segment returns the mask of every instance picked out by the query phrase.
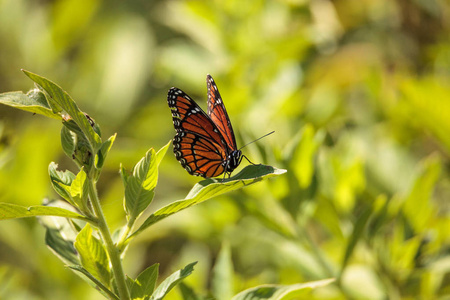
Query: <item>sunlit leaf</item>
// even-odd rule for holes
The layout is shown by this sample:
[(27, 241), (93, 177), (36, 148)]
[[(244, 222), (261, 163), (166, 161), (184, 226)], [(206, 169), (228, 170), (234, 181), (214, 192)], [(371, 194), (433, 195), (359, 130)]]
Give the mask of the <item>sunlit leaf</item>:
[(334, 281), (334, 279), (327, 279), (325, 280), (315, 281), (311, 282), (298, 284), (288, 285), (264, 285), (248, 289), (238, 294), (231, 299), (234, 300), (261, 299), (268, 300), (282, 300), (297, 299), (297, 297), (301, 295), (305, 295), (313, 289), (328, 285)]
[(90, 225), (86, 223), (86, 225), (77, 236), (76, 240), (74, 245), (79, 254), (82, 265), (86, 270), (96, 278), (102, 282), (105, 286), (109, 286), (109, 282), (111, 275), (110, 270), (110, 266), (107, 254), (105, 249), (103, 245), (94, 235)]
[(43, 77), (28, 71), (23, 70), (24, 73), (31, 79), (38, 84), (50, 95), (51, 99), (50, 101), (53, 101), (63, 108), (73, 119), (81, 129), (85, 136), (89, 141), (94, 153), (98, 149), (101, 143), (101, 140), (99, 136), (94, 130), (83, 112), (79, 109), (77, 105), (69, 95), (57, 85), (51, 81)]
[(159, 268), (159, 264), (155, 264), (142, 271), (138, 276), (133, 282), (132, 286), (130, 288), (130, 294), (132, 299), (143, 299), (148, 296), (152, 295), (155, 288), (158, 277)]
[(46, 101), (45, 96), (38, 89), (30, 91), (27, 95), (22, 92), (16, 92), (0, 93), (0, 103), (26, 111), (33, 113), (39, 114), (56, 119), (61, 119), (61, 115), (54, 113)]
[(115, 134), (109, 138), (106, 142), (102, 143), (102, 144), (99, 151), (98, 151), (96, 159), (96, 166), (99, 170), (100, 169), (102, 168), (107, 155), (111, 148), (113, 143), (114, 143), (116, 136), (116, 134)]
[(156, 153), (152, 147), (146, 154), (135, 166), (131, 175), (126, 175), (122, 167), (122, 178), (124, 179), (125, 187), (125, 205), (126, 211), (130, 219), (136, 218), (146, 209), (153, 199), (154, 194), (154, 190), (156, 186), (158, 177), (158, 167), (161, 160), (167, 150), (169, 143)]
[(226, 179), (223, 182), (219, 179), (207, 179), (200, 182), (195, 185), (184, 200), (176, 201), (158, 210), (147, 218), (140, 228), (133, 233), (130, 237), (137, 234), (153, 224), (171, 215), (189, 207), (197, 204), (224, 193), (229, 192), (260, 181), (264, 179), (280, 175), (287, 171), (282, 169), (277, 169), (273, 167), (264, 165), (249, 165), (232, 178)]
[(41, 216), (55, 216), (71, 218), (79, 219), (88, 221), (89, 219), (79, 214), (62, 208), (45, 206), (40, 205), (27, 207), (9, 203), (0, 203), (0, 220), (5, 220), (10, 219), (30, 217)]
[(432, 202), (430, 201), (438, 179), (441, 172), (441, 167), (442, 163), (438, 156), (430, 156), (422, 162), (421, 171), (418, 175), (409, 195), (404, 204), (403, 210), (411, 225), (417, 232), (421, 232), (427, 229), (428, 226), (432, 220), (433, 213), (435, 209)]
[(70, 186), (72, 182), (77, 176), (68, 170), (64, 171), (58, 171), (57, 169), (58, 165), (52, 161), (49, 165), (48, 171), (50, 176), (51, 183), (56, 192), (63, 198), (70, 203), (75, 206), (77, 205), (73, 200), (70, 191)]
[(164, 298), (176, 284), (192, 273), (194, 269), (194, 265), (198, 263), (196, 262), (192, 262), (194, 263), (189, 264), (184, 268), (174, 273), (165, 279), (158, 287), (154, 292), (150, 299), (151, 300), (160, 300)]
[(88, 188), (87, 175), (83, 166), (77, 175), (75, 179), (72, 182), (70, 188), (70, 195), (73, 200), (77, 205), (78, 206), (84, 208), (86, 207), (87, 198), (88, 194)]
[(300, 140), (293, 155), (292, 160), (294, 163), (293, 173), (294, 171), (299, 182), (300, 187), (304, 188), (308, 187), (311, 183), (314, 172), (314, 159), (316, 155), (317, 151), (319, 147), (322, 143), (324, 139), (325, 135), (322, 131), (316, 133), (312, 125), (308, 124), (303, 127), (300, 137)]

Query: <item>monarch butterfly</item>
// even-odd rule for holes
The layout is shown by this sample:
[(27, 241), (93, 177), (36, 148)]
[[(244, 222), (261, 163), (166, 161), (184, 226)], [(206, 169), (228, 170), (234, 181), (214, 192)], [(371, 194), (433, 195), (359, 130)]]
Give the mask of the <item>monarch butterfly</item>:
[[(238, 167), (244, 157), (253, 164), (237, 147), (233, 129), (223, 102), (217, 87), (212, 77), (208, 74), (206, 79), (207, 83), (207, 94), (208, 98), (207, 103), (207, 114), (200, 108), (196, 102), (180, 89), (173, 87), (169, 90), (167, 98), (172, 114), (173, 123), (176, 131), (176, 134), (173, 140), (173, 150), (177, 159), (190, 175), (201, 176), (207, 178), (219, 176), (224, 173), (230, 175), (236, 167)], [(263, 136), (264, 137), (272, 133), (271, 132)]]

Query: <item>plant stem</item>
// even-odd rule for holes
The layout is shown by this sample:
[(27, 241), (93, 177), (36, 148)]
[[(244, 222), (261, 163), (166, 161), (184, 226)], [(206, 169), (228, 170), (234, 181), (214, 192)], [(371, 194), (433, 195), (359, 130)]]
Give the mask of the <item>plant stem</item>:
[(118, 292), (121, 300), (130, 300), (130, 298), (126, 283), (125, 275), (123, 269), (118, 249), (116, 247), (112, 239), (111, 234), (107, 225), (106, 220), (101, 207), (97, 192), (93, 178), (88, 178), (89, 190), (89, 194), (92, 206), (97, 217), (98, 221), (98, 225), (97, 225), (103, 240), (105, 242), (106, 250), (109, 256), (111, 262), (113, 273), (117, 287)]

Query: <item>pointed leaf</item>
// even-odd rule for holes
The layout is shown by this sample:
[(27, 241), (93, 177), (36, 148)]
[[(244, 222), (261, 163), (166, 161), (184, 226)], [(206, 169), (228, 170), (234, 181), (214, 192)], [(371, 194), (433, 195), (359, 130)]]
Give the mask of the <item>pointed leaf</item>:
[(41, 216), (55, 216), (71, 218), (79, 219), (87, 221), (91, 221), (89, 219), (79, 214), (62, 208), (45, 206), (40, 205), (27, 207), (14, 204), (6, 203), (0, 203), (0, 220), (3, 220), (19, 218)]
[(356, 245), (361, 238), (364, 232), (369, 219), (372, 214), (372, 210), (371, 208), (367, 208), (367, 209), (363, 211), (361, 215), (358, 218), (355, 224), (354, 223), (353, 231), (349, 240), (347, 244), (342, 264), (341, 269), (341, 273), (344, 270), (351, 256)]
[(100, 280), (105, 286), (109, 286), (110, 277), (111, 275), (109, 262), (106, 251), (102, 243), (94, 236), (90, 225), (86, 223), (86, 225), (77, 236), (75, 243), (75, 247), (79, 254), (81, 261), (83, 267), (91, 274), (96, 278)]
[(222, 246), (213, 269), (212, 284), (212, 292), (216, 300), (226, 300), (231, 299), (234, 290), (233, 283), (233, 263), (232, 263), (230, 246), (226, 243), (222, 245)]
[(111, 148), (113, 143), (115, 140), (117, 134), (115, 134), (112, 136), (105, 142), (101, 145), (100, 149), (97, 154), (96, 161), (96, 167), (97, 169), (101, 169), (102, 168), (107, 155)]
[(130, 289), (130, 294), (132, 299), (144, 299), (144, 298), (152, 295), (155, 288), (158, 276), (158, 272), (159, 264), (155, 264), (142, 271), (138, 276), (134, 282)]
[(39, 85), (48, 93), (50, 97), (49, 101), (53, 101), (59, 106), (63, 108), (73, 119), (78, 125), (90, 143), (91, 147), (94, 153), (98, 149), (101, 143), (101, 140), (99, 136), (94, 130), (90, 124), (84, 113), (80, 110), (72, 98), (63, 90), (57, 85), (51, 81), (45, 78), (33, 73), (23, 70), (24, 73), (31, 79)]
[(282, 300), (297, 299), (300, 295), (304, 295), (310, 292), (310, 290), (327, 285), (334, 281), (334, 279), (327, 279), (325, 280), (315, 281), (306, 283), (289, 285), (263, 285), (256, 287), (248, 289), (238, 294), (231, 299), (234, 300), (261, 299), (268, 300)]
[(26, 94), (22, 92), (16, 92), (0, 93), (0, 103), (8, 106), (17, 108), (26, 111), (42, 115), (56, 119), (61, 119), (61, 115), (54, 113), (47, 102), (43, 93), (37, 89), (31, 91)]
[(147, 218), (140, 228), (133, 233), (130, 237), (131, 237), (141, 232), (153, 224), (171, 215), (189, 207), (197, 204), (224, 193), (229, 192), (271, 177), (281, 175), (287, 171), (282, 169), (277, 169), (273, 167), (264, 165), (251, 165), (244, 168), (241, 172), (229, 179), (223, 181), (215, 179), (210, 179), (204, 180), (196, 184), (184, 200), (176, 201), (158, 210)]
[(176, 284), (183, 279), (188, 276), (193, 272), (193, 268), (196, 263), (197, 265), (197, 262), (192, 262), (194, 263), (189, 264), (184, 268), (174, 273), (167, 278), (160, 284), (151, 297), (150, 300), (159, 300), (163, 299)]
[(164, 157), (168, 149), (170, 144), (171, 144), (171, 141), (168, 142), (168, 143), (159, 150), (158, 151), (156, 154), (156, 163), (158, 167)]
[(87, 201), (88, 192), (88, 188), (87, 175), (83, 166), (72, 182), (71, 186), (70, 187), (70, 195), (73, 200), (77, 205), (78, 206), (84, 208)]
[(125, 209), (130, 219), (136, 218), (146, 209), (153, 199), (154, 194), (154, 190), (156, 186), (158, 177), (158, 166), (167, 150), (169, 144), (167, 144), (156, 153), (152, 147), (133, 169), (132, 175), (127, 176), (122, 167), (122, 177), (125, 183)]
[(51, 162), (48, 169), (52, 185), (56, 192), (62, 197), (73, 205), (76, 205), (73, 200), (70, 193), (70, 186), (72, 182), (76, 177), (76, 175), (69, 171), (57, 171), (58, 164)]

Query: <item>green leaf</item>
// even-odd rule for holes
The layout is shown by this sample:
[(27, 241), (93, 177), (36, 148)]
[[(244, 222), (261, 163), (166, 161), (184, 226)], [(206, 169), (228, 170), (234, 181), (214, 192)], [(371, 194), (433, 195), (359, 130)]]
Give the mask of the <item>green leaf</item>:
[(279, 300), (298, 299), (299, 295), (304, 295), (310, 292), (310, 290), (327, 285), (334, 281), (334, 279), (324, 279), (326, 280), (315, 281), (306, 283), (289, 285), (263, 285), (256, 287), (248, 289), (234, 296), (231, 300), (246, 300), (250, 299), (255, 300), (259, 299), (270, 300)]
[(120, 300), (119, 297), (112, 292), (96, 278), (90, 273), (85, 269), (79, 266), (67, 266), (71, 269), (84, 280), (93, 287), (97, 290), (104, 296), (109, 299)]
[(52, 185), (55, 190), (60, 196), (73, 205), (76, 206), (76, 205), (71, 196), (70, 190), (70, 186), (72, 182), (76, 177), (76, 175), (69, 171), (57, 171), (58, 164), (51, 162), (48, 169)]
[(183, 300), (199, 300), (203, 299), (194, 292), (194, 290), (184, 283), (182, 282), (181, 281), (178, 285), (180, 292), (182, 296)]
[(130, 288), (130, 295), (133, 300), (143, 299), (147, 297), (151, 296), (155, 288), (158, 276), (158, 272), (159, 264), (155, 264), (142, 271), (138, 276)]
[(372, 209), (370, 208), (366, 208), (361, 214), (358, 218), (356, 222), (353, 227), (353, 231), (349, 240), (347, 244), (341, 268), (341, 275), (345, 268), (348, 262), (348, 261), (353, 253), (353, 251), (358, 242), (361, 238), (363, 234), (369, 219), (372, 214)]
[(77, 255), (77, 252), (73, 244), (73, 241), (67, 240), (62, 236), (61, 231), (55, 228), (47, 228), (45, 239), (46, 244), (52, 251), (55, 255), (61, 259), (64, 263), (74, 265), (79, 265), (80, 263), (79, 259)]
[(109, 286), (109, 282), (111, 277), (109, 260), (105, 249), (103, 245), (93, 234), (92, 228), (88, 223), (77, 236), (75, 243), (75, 247), (79, 254), (81, 261), (83, 267), (91, 274), (96, 278), (100, 280), (105, 286)]
[(68, 157), (72, 159), (74, 154), (76, 141), (76, 135), (65, 126), (62, 126), (60, 135), (61, 139), (61, 144), (64, 152)]
[(213, 269), (212, 284), (212, 293), (217, 300), (226, 300), (231, 299), (234, 290), (233, 283), (233, 265), (231, 257), (231, 252), (229, 244), (225, 243), (222, 246)]
[(63, 90), (57, 85), (51, 81), (45, 78), (38, 75), (25, 70), (22, 71), (31, 79), (43, 88), (50, 96), (49, 101), (55, 102), (58, 106), (62, 107), (67, 114), (69, 114), (80, 128), (90, 143), (91, 149), (94, 154), (101, 144), (100, 137), (94, 130), (85, 115), (78, 107), (72, 98)]
[(161, 148), (156, 154), (156, 163), (159, 167), (159, 165), (164, 157), (168, 149), (170, 144), (171, 144), (171, 141), (169, 141), (166, 145)]
[(87, 175), (85, 171), (84, 167), (82, 167), (78, 174), (77, 174), (70, 187), (70, 194), (75, 203), (80, 207), (84, 208), (87, 201), (88, 192), (88, 188)]
[(77, 213), (64, 209), (58, 207), (54, 207), (44, 206), (40, 205), (27, 207), (14, 204), (6, 203), (0, 203), (0, 220), (3, 220), (19, 218), (41, 216), (55, 216), (71, 218), (79, 219), (87, 221), (91, 221), (89, 219)]
[(278, 169), (271, 166), (261, 165), (249, 165), (236, 175), (223, 181), (215, 179), (210, 179), (204, 180), (196, 184), (184, 200), (178, 200), (158, 210), (147, 218), (145, 221), (130, 237), (136, 235), (155, 223), (169, 216), (182, 210), (207, 200), (211, 198), (243, 187), (255, 183), (264, 179), (280, 175), (287, 171), (283, 169)]
[(299, 182), (300, 187), (303, 188), (310, 186), (314, 173), (314, 161), (317, 151), (319, 147), (323, 142), (325, 135), (323, 131), (315, 132), (313, 126), (308, 124), (302, 128), (300, 140), (291, 160), (294, 162), (294, 166), (293, 170)]
[(160, 284), (151, 297), (150, 300), (159, 300), (163, 299), (176, 284), (183, 279), (188, 276), (193, 272), (194, 266), (198, 262), (194, 262), (190, 264), (189, 264), (184, 268), (174, 273), (167, 278)]
[(152, 147), (133, 169), (132, 175), (127, 176), (122, 167), (122, 177), (125, 183), (125, 208), (129, 219), (135, 219), (146, 209), (153, 199), (154, 194), (154, 190), (156, 186), (158, 177), (158, 166), (167, 150), (169, 143), (156, 153)]
[(61, 119), (61, 115), (54, 113), (47, 102), (45, 96), (42, 92), (37, 89), (35, 89), (25, 94), (22, 92), (16, 92), (0, 93), (0, 103), (8, 106), (17, 108), (26, 111), (42, 115), (56, 119)]
[(437, 182), (441, 173), (442, 163), (441, 159), (436, 155), (432, 155), (422, 160), (420, 167), (420, 171), (408, 196), (403, 206), (403, 212), (410, 222), (411, 225), (416, 232), (426, 232), (434, 220), (435, 212), (436, 208), (433, 206), (433, 202), (428, 200), (432, 198), (432, 196)]
[(102, 144), (99, 151), (98, 151), (96, 159), (96, 167), (97, 169), (101, 169), (102, 168), (107, 155), (111, 148), (115, 140), (117, 134), (115, 134), (109, 138), (106, 142), (102, 143)]

